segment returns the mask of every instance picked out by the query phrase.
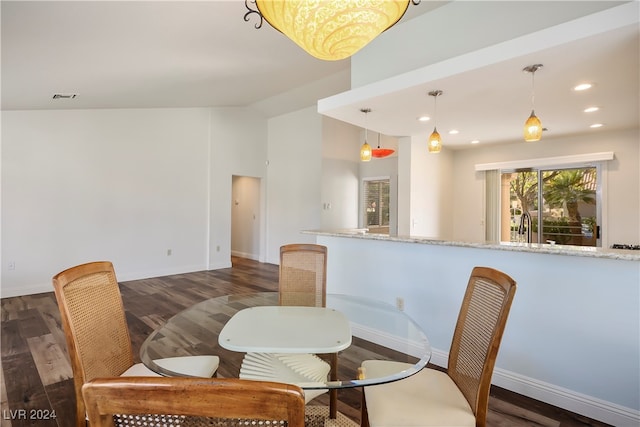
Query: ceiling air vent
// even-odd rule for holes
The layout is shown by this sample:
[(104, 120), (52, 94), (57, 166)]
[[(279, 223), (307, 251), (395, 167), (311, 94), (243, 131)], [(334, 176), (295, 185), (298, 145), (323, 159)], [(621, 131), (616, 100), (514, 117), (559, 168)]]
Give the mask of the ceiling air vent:
[(53, 95), (53, 99), (74, 99), (78, 97), (78, 94), (74, 93), (57, 93)]

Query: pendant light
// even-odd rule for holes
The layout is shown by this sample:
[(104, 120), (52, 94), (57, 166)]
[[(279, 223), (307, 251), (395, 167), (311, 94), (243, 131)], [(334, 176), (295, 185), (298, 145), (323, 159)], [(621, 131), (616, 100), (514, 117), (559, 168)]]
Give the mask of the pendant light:
[(535, 72), (543, 66), (542, 64), (535, 64), (526, 67), (522, 70), (525, 72), (531, 73), (532, 79), (532, 93), (531, 97), (532, 111), (524, 126), (524, 138), (526, 142), (533, 142), (541, 140), (543, 128), (540, 119), (535, 114), (534, 109), (535, 87), (534, 80)]
[(434, 97), (434, 129), (428, 140), (428, 152), (431, 153), (436, 154), (440, 152), (442, 147), (440, 134), (437, 131), (436, 123), (437, 115), (437, 97), (443, 94), (443, 91), (439, 90), (435, 90), (428, 93), (429, 95)]
[(372, 151), (371, 147), (367, 141), (368, 137), (367, 118), (367, 114), (372, 110), (369, 108), (363, 108), (359, 110), (365, 114), (365, 134), (364, 143), (361, 148), (360, 153), (360, 157), (361, 161), (366, 162), (370, 161), (372, 157)]
[(396, 151), (395, 150), (387, 148), (381, 148), (380, 143), (381, 134), (379, 132), (378, 134), (378, 143), (377, 148), (372, 149), (372, 156), (376, 158), (383, 158), (388, 156), (394, 153)]
[[(258, 14), (260, 21), (255, 27), (260, 28), (264, 19), (274, 28), (282, 33), (311, 55), (322, 60), (340, 60), (351, 56), (400, 20), (408, 8), (410, 0), (362, 0), (354, 1), (282, 0), (245, 0), (245, 5), (248, 10), (244, 17), (246, 22), (252, 14)], [(420, 0), (412, 0), (413, 4), (418, 4)], [(253, 9), (254, 4), (257, 10)]]

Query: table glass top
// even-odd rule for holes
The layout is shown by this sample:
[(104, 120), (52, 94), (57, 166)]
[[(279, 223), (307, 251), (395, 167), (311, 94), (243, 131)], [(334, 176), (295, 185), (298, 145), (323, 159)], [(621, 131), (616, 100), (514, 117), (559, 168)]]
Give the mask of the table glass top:
[[(327, 294), (326, 304), (327, 312), (337, 312), (338, 317), (345, 316), (351, 333), (350, 341), (341, 343), (333, 349), (338, 352), (338, 381), (327, 381), (323, 388), (339, 388), (371, 385), (397, 380), (411, 375), (425, 367), (431, 356), (431, 348), (423, 331), (410, 317), (392, 305), (367, 298), (333, 294)], [(153, 361), (160, 358), (195, 355), (217, 355), (220, 359), (218, 377), (238, 377), (243, 357), (242, 346), (234, 350), (228, 345), (221, 346), (218, 339), (225, 340), (223, 328), (237, 312), (254, 307), (278, 307), (278, 292), (256, 293), (232, 295), (213, 298), (198, 303), (177, 314), (155, 330), (143, 343), (140, 353), (141, 360), (149, 368), (158, 373), (168, 376), (181, 376), (180, 374), (160, 367)], [(360, 368), (362, 361), (372, 359), (397, 361), (408, 363), (386, 373), (384, 377), (370, 378)], [(256, 338), (254, 351), (270, 350), (270, 340), (265, 340), (265, 331), (260, 331), (261, 325), (256, 325)], [(322, 335), (322, 331), (308, 330), (309, 336)], [(285, 308), (287, 314), (296, 313), (296, 308)], [(307, 338), (300, 338), (301, 346), (305, 347)], [(297, 340), (289, 334), (289, 345)], [(277, 311), (279, 308), (266, 308), (262, 311)], [(247, 328), (253, 320), (249, 319), (242, 328)], [(286, 350), (295, 350), (300, 348), (292, 346)], [(341, 340), (350, 338), (343, 334)], [(308, 388), (319, 388), (315, 385)]]

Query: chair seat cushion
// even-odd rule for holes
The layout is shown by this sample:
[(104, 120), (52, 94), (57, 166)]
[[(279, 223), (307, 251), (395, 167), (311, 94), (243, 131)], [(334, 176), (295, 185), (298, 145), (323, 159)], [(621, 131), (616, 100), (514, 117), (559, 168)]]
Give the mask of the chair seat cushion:
[[(202, 377), (209, 378), (213, 376), (217, 369), (219, 364), (219, 356), (190, 356), (159, 359), (153, 360), (157, 365), (165, 369), (175, 372), (194, 377)], [(121, 376), (161, 376), (151, 370), (141, 363), (138, 363), (126, 370)]]
[[(365, 394), (370, 426), (376, 427), (449, 426), (461, 427), (466, 426), (475, 427), (475, 417), (470, 406), (461, 391), (445, 372), (426, 368), (416, 374), (404, 379), (385, 384), (365, 387)], [(385, 376), (398, 371), (398, 365), (412, 366), (388, 361), (370, 360), (362, 363), (366, 376), (371, 377)]]

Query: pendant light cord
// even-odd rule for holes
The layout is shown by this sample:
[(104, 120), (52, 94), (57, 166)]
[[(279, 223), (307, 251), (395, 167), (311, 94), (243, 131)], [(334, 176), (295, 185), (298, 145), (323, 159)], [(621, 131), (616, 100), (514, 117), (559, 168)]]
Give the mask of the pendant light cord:
[(368, 113), (372, 111), (371, 110), (370, 108), (362, 108), (359, 110), (365, 114), (365, 143), (369, 142), (368, 141)]
[(535, 108), (535, 70), (536, 72), (535, 68), (531, 73), (532, 77), (532, 94), (531, 96), (532, 112)]
[(534, 64), (523, 68), (523, 71), (531, 73), (532, 79), (532, 81), (531, 86), (532, 84), (531, 93), (531, 98), (532, 110), (534, 110), (535, 104), (535, 74), (539, 69), (543, 67), (543, 65), (541, 64)]
[(368, 112), (370, 111), (365, 111), (365, 143), (368, 143)]
[(437, 124), (437, 97), (439, 95), (437, 95), (435, 96), (434, 97), (434, 129), (436, 128)]
[(428, 92), (428, 95), (434, 97), (434, 130), (437, 124), (437, 97), (443, 94), (444, 93), (440, 90), (435, 90)]

